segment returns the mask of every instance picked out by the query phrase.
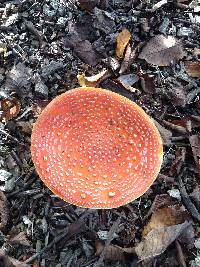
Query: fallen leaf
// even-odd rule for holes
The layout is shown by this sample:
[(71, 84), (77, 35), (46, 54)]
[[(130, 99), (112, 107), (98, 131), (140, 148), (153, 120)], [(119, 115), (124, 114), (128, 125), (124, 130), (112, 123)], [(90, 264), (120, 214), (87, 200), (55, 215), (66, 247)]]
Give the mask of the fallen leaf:
[[(111, 261), (115, 261), (120, 260), (118, 261), (124, 260), (124, 258), (123, 249), (122, 251), (119, 247), (112, 245), (110, 245), (106, 247), (106, 250), (104, 255), (104, 259), (107, 260)], [(101, 255), (102, 252), (104, 248), (104, 242), (100, 241), (101, 240), (97, 240), (95, 241), (96, 253), (94, 253), (98, 256)]]
[[(99, 39), (98, 35), (95, 30), (93, 26), (93, 18), (91, 14), (84, 14), (84, 16), (78, 17), (74, 25), (74, 22), (73, 25), (70, 31), (75, 32), (76, 32), (81, 40), (87, 40), (91, 42), (92, 43), (96, 41)], [(101, 46), (100, 43), (99, 46)]]
[(181, 208), (178, 206), (170, 206), (172, 207), (167, 207), (161, 208), (155, 211), (151, 217), (150, 222), (144, 228), (143, 233), (143, 237), (147, 235), (150, 231), (157, 228), (161, 226), (166, 226), (164, 227), (175, 225), (182, 223), (186, 220), (189, 220), (190, 218), (190, 217), (187, 211), (182, 208)]
[(107, 57), (106, 59), (102, 59), (102, 60), (105, 64), (106, 66), (110, 68), (113, 72), (118, 71), (116, 70), (120, 68), (120, 64), (118, 60), (119, 59), (117, 59), (113, 57)]
[[(135, 253), (135, 249), (134, 247), (124, 248), (121, 247), (116, 245), (110, 245), (106, 247), (106, 250), (104, 255), (104, 259), (108, 261), (121, 261), (125, 260), (125, 256), (124, 253), (132, 254)], [(95, 240), (96, 253), (94, 253), (98, 256), (101, 255), (102, 252), (105, 246), (104, 242), (100, 240)]]
[(120, 85), (121, 85), (127, 90), (131, 92), (135, 92), (138, 90), (135, 88), (131, 86), (136, 83), (137, 81), (138, 83), (139, 77), (137, 75), (133, 74), (127, 74), (125, 75), (121, 75), (119, 78), (115, 79), (115, 82), (120, 83)]
[(144, 92), (150, 94), (154, 94), (155, 92), (155, 86), (153, 76), (151, 76), (147, 74), (142, 74), (140, 77), (141, 82), (141, 86)]
[(8, 202), (6, 197), (2, 191), (0, 191), (0, 230), (3, 231), (9, 219), (9, 213)]
[(118, 58), (122, 58), (124, 55), (125, 48), (126, 48), (131, 38), (131, 34), (128, 29), (123, 29), (118, 35), (116, 39), (117, 44), (116, 49), (116, 54)]
[(5, 99), (0, 101), (0, 108), (2, 112), (0, 115), (0, 121), (2, 121), (6, 122), (17, 116), (20, 111), (21, 107), (21, 105), (19, 101), (15, 98), (14, 98), (11, 100)]
[(17, 64), (13, 66), (13, 67), (10, 71), (6, 76), (6, 80), (5, 85), (6, 90), (17, 92), (20, 96), (25, 97), (31, 90), (31, 69), (25, 66), (25, 64), (20, 62), (20, 63)]
[(84, 62), (89, 65), (94, 66), (99, 62), (100, 58), (96, 51), (94, 49), (90, 41), (86, 39), (85, 38), (85, 37), (78, 33), (75, 29), (75, 27), (71, 27), (70, 31), (64, 39), (64, 45), (67, 49), (68, 47), (72, 49), (73, 49), (75, 54)]
[(94, 87), (96, 86), (106, 78), (108, 78), (110, 76), (110, 72), (109, 71), (105, 69), (106, 70), (103, 70), (99, 73), (93, 76), (88, 77), (83, 73), (84, 74), (79, 74), (77, 75), (78, 81), (80, 85), (80, 86), (85, 87)]
[(199, 78), (200, 76), (200, 62), (198, 61), (194, 62), (190, 61), (186, 61), (185, 64), (186, 71), (188, 75), (194, 78)]
[(191, 224), (190, 217), (187, 211), (185, 211), (182, 207), (176, 206), (170, 206), (172, 207), (167, 207), (159, 209), (152, 215), (150, 221), (145, 227), (142, 234), (142, 241), (135, 247), (135, 251), (139, 258), (142, 260), (154, 257), (160, 254), (165, 251), (170, 244), (175, 241), (182, 232)]
[(126, 74), (124, 75), (120, 75), (118, 79), (116, 80), (119, 80), (121, 83), (131, 86), (137, 82), (139, 81), (139, 76), (135, 74)]
[(94, 18), (95, 16), (94, 23), (94, 27), (102, 31), (106, 34), (108, 34), (115, 28), (115, 24), (114, 17), (112, 17), (112, 14), (106, 11), (100, 9), (96, 7), (94, 9)]
[(123, 74), (124, 73), (128, 70), (135, 55), (132, 51), (130, 44), (128, 44), (125, 52), (124, 58), (121, 64), (120, 71), (119, 69), (119, 74)]
[(175, 204), (175, 201), (167, 194), (160, 194), (162, 195), (157, 195), (154, 200), (152, 204), (150, 209), (145, 217), (146, 218), (147, 218), (153, 213), (157, 210), (165, 206), (165, 207), (168, 206)]
[(15, 235), (10, 235), (8, 239), (7, 238), (7, 243), (11, 244), (12, 245), (18, 245), (29, 246), (31, 245), (29, 240), (27, 238), (24, 232), (21, 232)]
[(172, 123), (177, 126), (180, 126), (186, 129), (186, 131), (189, 125), (187, 125), (189, 120), (187, 119), (182, 118), (180, 119), (173, 119)]
[(198, 135), (191, 135), (190, 137), (189, 135), (189, 140), (192, 150), (194, 159), (197, 166), (200, 171), (200, 136)]
[(13, 258), (6, 255), (5, 254), (5, 253), (1, 248), (0, 253), (0, 266), (5, 267), (29, 267), (31, 266), (24, 263)]
[(183, 58), (186, 54), (183, 50), (182, 41), (175, 38), (176, 37), (170, 36), (166, 37), (163, 35), (157, 35), (149, 40), (149, 41), (144, 47), (139, 55), (140, 60), (141, 59), (145, 59), (148, 63), (153, 64), (159, 66), (169, 66), (172, 61), (178, 60)]
[(77, 56), (84, 62), (89, 65), (94, 66), (99, 62), (99, 58), (93, 48), (91, 44), (88, 40), (84, 40), (79, 43), (76, 43), (75, 47), (74, 45), (74, 51)]

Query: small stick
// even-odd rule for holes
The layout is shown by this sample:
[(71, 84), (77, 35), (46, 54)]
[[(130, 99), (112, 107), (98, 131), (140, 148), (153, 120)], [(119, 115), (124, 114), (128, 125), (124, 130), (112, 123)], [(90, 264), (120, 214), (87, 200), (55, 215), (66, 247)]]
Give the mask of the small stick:
[(96, 267), (98, 267), (103, 266), (103, 262), (107, 248), (110, 244), (114, 237), (114, 233), (115, 233), (119, 225), (121, 218), (121, 213), (120, 216), (118, 218), (113, 224), (109, 231), (107, 241), (106, 239), (105, 245), (102, 252), (101, 253), (100, 257), (96, 264), (93, 265)]
[(0, 129), (0, 132), (6, 136), (7, 137), (8, 137), (19, 144), (19, 145), (26, 146), (26, 144), (22, 143), (16, 138), (12, 136), (4, 130), (2, 129)]
[(180, 244), (177, 240), (175, 242), (178, 256), (178, 260), (180, 264), (181, 267), (187, 267), (184, 256), (181, 245)]
[[(24, 263), (30, 263), (37, 258), (42, 254), (50, 249), (56, 244), (62, 240), (64, 238), (65, 238), (68, 236), (67, 240), (68, 239), (77, 234), (81, 232), (81, 225), (84, 224), (84, 219), (86, 219), (89, 215), (90, 214), (94, 212), (96, 210), (86, 210), (82, 216), (78, 218), (78, 220), (74, 223), (70, 224), (72, 225), (66, 228), (61, 232), (59, 236), (56, 236), (53, 240), (48, 246), (43, 248), (41, 251), (36, 253), (32, 256), (27, 259)], [(79, 231), (76, 232), (76, 229), (74, 228), (78, 227), (76, 228), (79, 228)], [(76, 223), (76, 227), (75, 227), (75, 225)]]
[(182, 175), (178, 175), (179, 188), (180, 192), (183, 202), (188, 210), (191, 214), (193, 218), (200, 222), (200, 214), (195, 206), (190, 199), (183, 182), (181, 176)]

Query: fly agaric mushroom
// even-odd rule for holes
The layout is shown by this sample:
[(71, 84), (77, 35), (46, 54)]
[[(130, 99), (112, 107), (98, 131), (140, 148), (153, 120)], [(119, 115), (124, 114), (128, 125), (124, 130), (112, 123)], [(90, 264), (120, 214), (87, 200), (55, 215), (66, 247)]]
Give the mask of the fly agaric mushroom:
[(70, 203), (84, 208), (108, 209), (121, 206), (134, 200), (144, 194), (156, 178), (161, 166), (163, 153), (161, 137), (156, 127), (151, 119), (139, 106), (128, 99), (122, 96), (104, 89), (90, 87), (73, 89), (55, 98), (42, 112), (36, 122), (33, 129), (31, 141), (31, 149), (33, 161), (40, 177), (50, 190), (54, 192), (57, 196)]

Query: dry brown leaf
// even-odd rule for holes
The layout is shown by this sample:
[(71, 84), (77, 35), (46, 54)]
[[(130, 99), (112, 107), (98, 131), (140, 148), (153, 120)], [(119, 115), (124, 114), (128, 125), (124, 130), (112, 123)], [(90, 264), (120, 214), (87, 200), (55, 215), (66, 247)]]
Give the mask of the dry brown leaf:
[(10, 71), (6, 74), (5, 88), (10, 92), (12, 91), (17, 93), (22, 98), (26, 96), (27, 97), (31, 91), (31, 86), (32, 70), (23, 63), (21, 62), (17, 63), (19, 64), (14, 65)]
[(129, 42), (131, 38), (131, 34), (128, 29), (123, 29), (118, 35), (116, 40), (117, 44), (116, 49), (116, 54), (118, 58), (123, 58), (125, 49)]
[[(104, 259), (110, 261), (123, 261), (125, 258), (124, 253), (132, 254), (135, 253), (135, 248), (132, 247), (128, 248), (123, 248), (119, 246), (115, 245), (110, 245), (106, 247), (106, 249)], [(104, 242), (100, 241), (102, 240), (97, 240), (95, 241), (96, 253), (95, 253), (98, 257), (101, 254), (104, 248)]]
[(199, 78), (200, 76), (200, 62), (198, 61), (194, 62), (190, 61), (186, 61), (185, 64), (186, 71), (188, 75), (194, 78)]
[(29, 240), (27, 238), (24, 232), (21, 232), (13, 236), (10, 236), (7, 240), (8, 243), (12, 245), (16, 245), (16, 244), (18, 245), (29, 246), (31, 245)]
[(143, 231), (143, 238), (141, 242), (135, 247), (135, 251), (140, 259), (142, 260), (154, 257), (160, 254), (165, 251), (168, 246), (177, 239), (177, 238), (183, 231), (185, 229), (191, 224), (190, 218), (187, 212), (181, 207), (176, 206), (168, 207), (157, 210), (152, 216), (149, 222), (146, 226)]
[(200, 171), (200, 136), (198, 135), (192, 135), (188, 137), (190, 138), (189, 139), (193, 154), (194, 159), (197, 166)]
[(0, 266), (5, 267), (30, 267), (30, 265), (28, 265), (22, 262), (15, 259), (4, 254), (4, 252), (1, 248), (0, 253)]
[[(124, 260), (124, 257), (123, 250), (119, 247), (112, 245), (110, 245), (106, 247), (106, 249), (104, 257), (105, 260), (113, 261), (120, 260)], [(104, 243), (102, 241), (98, 240), (95, 241), (96, 253), (95, 253), (98, 257), (101, 254), (104, 248)]]
[(84, 73), (82, 74), (78, 74), (77, 77), (78, 81), (80, 85), (80, 86), (85, 87), (94, 87), (96, 86), (106, 78), (110, 76), (110, 72), (108, 70), (104, 70), (99, 73), (95, 75), (88, 77), (86, 77)]
[(97, 64), (99, 62), (100, 58), (98, 53), (96, 52), (91, 43), (89, 40), (84, 40), (80, 34), (79, 34), (74, 30), (69, 33), (64, 40), (64, 45), (65, 47), (69, 47), (74, 50), (74, 53), (84, 62), (89, 65), (93, 66)]
[(128, 44), (126, 50), (123, 60), (121, 64), (120, 71), (119, 69), (119, 74), (122, 74), (126, 72), (129, 68), (134, 57), (134, 53), (131, 48), (130, 44)]
[(5, 99), (0, 101), (0, 109), (2, 110), (2, 114), (0, 116), (0, 121), (2, 121), (6, 122), (17, 116), (20, 111), (21, 107), (21, 105), (19, 101), (15, 98), (14, 98), (11, 100)]
[(182, 223), (186, 220), (190, 218), (187, 211), (177, 206), (170, 206), (172, 207), (167, 207), (156, 210), (151, 217), (151, 218), (148, 224), (144, 228), (143, 233), (143, 237), (145, 236), (152, 230), (159, 227), (160, 226), (167, 226), (176, 225)]
[(164, 252), (170, 244), (176, 240), (176, 239), (185, 229), (191, 223), (187, 221), (184, 222), (184, 223), (167, 227), (162, 227), (153, 230), (136, 246), (135, 251), (139, 258), (142, 260), (154, 257)]
[(156, 196), (147, 215), (146, 214), (146, 218), (147, 218), (153, 213), (160, 208), (162, 208), (164, 206), (169, 206), (175, 204), (174, 198), (173, 200), (168, 194), (162, 194), (160, 195), (156, 195)]
[(6, 197), (2, 191), (0, 191), (0, 229), (1, 231), (4, 230), (5, 227), (9, 219), (9, 213), (8, 202)]
[(140, 60), (141, 59), (145, 59), (148, 63), (160, 66), (169, 66), (172, 61), (178, 60), (183, 58), (186, 54), (183, 49), (182, 42), (183, 41), (179, 40), (172, 36), (165, 37), (164, 35), (157, 35), (149, 40), (149, 41), (144, 47), (139, 55)]

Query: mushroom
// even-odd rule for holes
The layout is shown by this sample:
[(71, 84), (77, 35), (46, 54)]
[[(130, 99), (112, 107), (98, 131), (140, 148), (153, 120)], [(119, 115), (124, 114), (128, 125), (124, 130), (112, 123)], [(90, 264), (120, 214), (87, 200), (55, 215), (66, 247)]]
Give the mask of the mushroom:
[(98, 88), (87, 87), (73, 89), (57, 97), (47, 105), (37, 120), (33, 128), (31, 140), (31, 148), (32, 158), (39, 176), (51, 191), (64, 200), (70, 203), (84, 208), (107, 209), (118, 207), (126, 204), (134, 200), (144, 194), (152, 184), (159, 173), (162, 161), (163, 152), (162, 141), (159, 132), (150, 117), (138, 105), (126, 98), (120, 95), (104, 89)]

